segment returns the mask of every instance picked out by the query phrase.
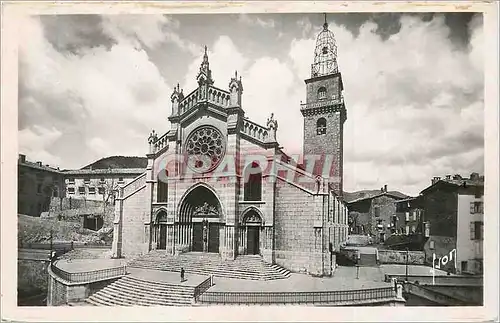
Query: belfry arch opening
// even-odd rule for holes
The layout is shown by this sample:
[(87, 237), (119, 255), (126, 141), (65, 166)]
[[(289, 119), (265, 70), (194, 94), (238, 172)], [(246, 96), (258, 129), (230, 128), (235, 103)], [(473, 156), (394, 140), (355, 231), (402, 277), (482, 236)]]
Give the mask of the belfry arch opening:
[(317, 121), (316, 125), (317, 135), (321, 135), (326, 134), (326, 119), (324, 118), (319, 118)]
[(178, 227), (176, 240), (178, 245), (187, 251), (204, 252), (208, 252), (219, 253), (219, 247), (220, 216), (222, 212), (221, 206), (219, 201), (215, 194), (207, 187), (200, 185), (191, 190), (184, 198), (181, 203), (179, 208)]

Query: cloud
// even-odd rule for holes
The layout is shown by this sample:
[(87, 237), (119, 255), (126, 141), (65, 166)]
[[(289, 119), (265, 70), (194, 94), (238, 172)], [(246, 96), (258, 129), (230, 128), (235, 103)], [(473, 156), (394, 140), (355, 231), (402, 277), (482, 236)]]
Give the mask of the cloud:
[[(483, 79), (484, 75), (482, 18), (477, 14), (469, 24), (470, 41), (468, 46), (456, 46), (450, 39), (450, 30), (440, 14), (424, 20), (417, 16), (399, 15), (399, 32), (395, 29), (380, 36), (380, 20), (366, 21), (355, 33), (343, 25), (330, 24), (338, 46), (338, 65), (343, 78), (347, 119), (344, 132), (344, 188), (348, 191), (377, 188), (387, 184), (390, 188), (414, 195), (429, 185), (431, 177), (459, 173), (465, 176), (474, 171), (484, 172), (483, 130), (484, 126)], [(87, 27), (78, 28), (84, 21), (67, 22), (66, 35), (59, 42), (46, 21), (33, 17), (23, 21), (23, 30), (31, 41), (22, 43), (20, 48), (19, 119), (21, 149), (39, 158), (63, 162), (62, 167), (78, 167), (105, 155), (144, 155), (147, 149), (146, 138), (152, 128), (161, 133), (167, 131), (171, 89), (178, 81), (186, 94), (196, 88), (196, 78), (203, 56), (203, 47), (180, 35), (190, 33), (174, 16), (102, 16), (92, 21), (98, 30)], [(275, 21), (252, 15), (240, 15), (238, 22), (247, 26), (275, 30), (283, 35), (280, 41), (262, 45), (262, 49), (243, 50), (237, 30), (223, 29), (223, 33), (213, 38), (210, 29), (197, 36), (207, 40), (210, 66), (217, 87), (226, 89), (236, 69), (243, 81), (243, 107), (247, 116), (264, 126), (269, 113), (274, 113), (279, 125), (277, 136), (280, 143), (292, 155), (302, 149), (302, 118), (299, 102), (306, 99), (304, 79), (309, 79), (317, 34), (322, 26), (313, 26), (307, 16), (296, 23), (301, 29), (294, 38)], [(194, 58), (183, 68), (176, 67), (177, 60), (156, 62), (150, 55), (150, 48), (162, 52), (165, 43), (172, 43)]]
[[(299, 80), (287, 64), (274, 57), (263, 56), (253, 61), (248, 57), (241, 53), (229, 36), (220, 36), (210, 48), (208, 53), (210, 66), (216, 86), (226, 90), (231, 77), (234, 77), (235, 69), (241, 77), (244, 89), (242, 101), (242, 105), (247, 117), (264, 126), (268, 116), (273, 113), (282, 124), (278, 132), (278, 139), (281, 144), (296, 151), (301, 149), (301, 145), (294, 137), (298, 130), (294, 127), (288, 127), (286, 120), (291, 117), (291, 110), (296, 112), (292, 124), (300, 123), (299, 102), (304, 91), (296, 91)], [(197, 87), (196, 78), (202, 59), (202, 52), (189, 66), (183, 85), (184, 93), (189, 93)]]
[(240, 14), (238, 20), (238, 22), (252, 26), (258, 26), (264, 28), (274, 28), (275, 26), (275, 21), (272, 19), (263, 19), (260, 17), (250, 14)]
[[(247, 66), (249, 59), (242, 54), (231, 39), (231, 38), (225, 35), (221, 35), (216, 40), (212, 46), (208, 47), (208, 56), (213, 78), (217, 87), (227, 90), (231, 77), (234, 77), (235, 71), (239, 71), (239, 75), (243, 75), (243, 71)], [(198, 54), (188, 66), (186, 75), (182, 83), (182, 87), (186, 94), (193, 90), (197, 87), (196, 79), (204, 54), (203, 48), (200, 46)]]
[[(77, 54), (58, 52), (44, 37), (42, 25), (37, 17), (27, 17), (23, 23), (24, 29), (30, 36), (30, 42), (23, 42), (20, 47), (20, 94), (19, 103), (21, 148), (30, 155), (47, 156), (60, 155), (65, 163), (63, 167), (79, 167), (88, 162), (106, 155), (144, 155), (147, 150), (147, 136), (151, 128), (166, 129), (165, 121), (170, 111), (167, 104), (171, 90), (145, 51), (127, 40), (115, 35), (117, 43), (108, 48), (101, 46), (83, 49)], [(152, 45), (160, 38), (153, 33), (153, 37), (137, 34), (142, 42)], [(50, 140), (47, 144), (41, 145), (31, 139), (35, 133), (45, 134), (40, 140)], [(53, 133), (61, 134), (55, 139), (47, 135)], [(53, 129), (49, 133), (41, 131), (42, 128)]]
[[(471, 38), (468, 50), (458, 50), (449, 38), (450, 31), (442, 16), (437, 15), (428, 21), (423, 21), (418, 17), (401, 15), (401, 30), (384, 40), (376, 33), (377, 24), (369, 21), (361, 26), (357, 38), (343, 27), (331, 24), (338, 46), (338, 64), (344, 83), (344, 94), (348, 118), (345, 125), (344, 172), (345, 187), (349, 190), (363, 189), (370, 185), (376, 188), (388, 183), (403, 191), (415, 194), (427, 186), (431, 177), (460, 171), (467, 175), (473, 171), (482, 172), (483, 139), (483, 105), (482, 26), (480, 15), (470, 22)], [(292, 40), (289, 54), (296, 73), (302, 78), (309, 76), (310, 69), (304, 62), (312, 62), (314, 37)]]
[(50, 153), (48, 151), (55, 142), (62, 136), (62, 132), (54, 127), (50, 128), (46, 128), (35, 125), (33, 127), (24, 129), (19, 132), (20, 152), (28, 155), (30, 160), (41, 161), (45, 164), (55, 165), (56, 166), (60, 164), (61, 158)]
[(312, 36), (313, 26), (308, 16), (303, 18), (297, 21), (297, 24), (300, 29), (301, 31), (302, 29), (302, 38), (308, 38)]

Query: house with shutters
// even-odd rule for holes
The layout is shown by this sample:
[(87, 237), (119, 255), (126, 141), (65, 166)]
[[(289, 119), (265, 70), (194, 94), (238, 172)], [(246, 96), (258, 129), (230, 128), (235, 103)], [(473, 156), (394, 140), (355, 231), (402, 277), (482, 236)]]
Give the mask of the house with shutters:
[(444, 269), (454, 272), (479, 274), (483, 273), (483, 229), (484, 213), (483, 209), (484, 187), (484, 177), (476, 173), (472, 173), (469, 178), (464, 178), (459, 175), (447, 175), (443, 178), (434, 176), (430, 185), (420, 193), (424, 210), (424, 221), (428, 224), (429, 236), (424, 246), (427, 262), (432, 263), (434, 254), (438, 258), (447, 255), (456, 248), (456, 264), (453, 260), (447, 263)]

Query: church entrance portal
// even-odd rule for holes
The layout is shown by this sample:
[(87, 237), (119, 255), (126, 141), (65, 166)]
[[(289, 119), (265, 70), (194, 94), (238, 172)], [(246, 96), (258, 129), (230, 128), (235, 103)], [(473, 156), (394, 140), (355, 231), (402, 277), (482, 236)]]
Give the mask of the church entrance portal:
[(187, 244), (188, 250), (200, 252), (208, 252), (219, 253), (219, 222), (221, 211), (220, 203), (214, 193), (204, 186), (199, 186), (187, 194), (181, 204), (179, 218), (178, 232), (180, 244)]
[(160, 224), (160, 237), (159, 242), (158, 249), (165, 250), (166, 248), (166, 238), (167, 240), (166, 234), (167, 232), (166, 227), (167, 229), (166, 225), (162, 224)]
[(167, 240), (167, 213), (163, 210), (157, 214), (155, 221), (154, 232), (154, 233), (156, 241), (156, 249), (166, 250)]
[(260, 255), (260, 232), (262, 225), (262, 220), (259, 214), (254, 210), (250, 210), (244, 215), (243, 222), (244, 227), (246, 227), (246, 254), (251, 255)]
[(258, 255), (259, 253), (259, 234), (260, 228), (255, 226), (250, 226), (252, 227), (248, 227), (247, 240), (247, 253), (250, 255)]

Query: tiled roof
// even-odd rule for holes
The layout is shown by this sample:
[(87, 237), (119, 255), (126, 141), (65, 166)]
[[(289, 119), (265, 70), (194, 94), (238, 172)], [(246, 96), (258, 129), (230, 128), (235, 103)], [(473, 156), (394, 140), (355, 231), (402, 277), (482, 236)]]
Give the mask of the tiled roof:
[(458, 187), (462, 186), (471, 187), (483, 187), (484, 185), (484, 177), (482, 177), (478, 179), (462, 178), (464, 179), (441, 179), (437, 181), (433, 184), (421, 191), (421, 194), (437, 186), (438, 185), (447, 184), (452, 185), (458, 188)]
[(408, 196), (400, 192), (396, 191), (390, 191), (386, 192), (381, 192), (378, 194), (362, 197), (349, 201), (346, 202), (350, 204), (354, 203), (369, 199), (371, 199), (386, 195), (389, 196), (391, 196), (399, 199), (403, 199), (408, 197)]
[(39, 164), (32, 162), (27, 161), (23, 162), (18, 162), (18, 166), (22, 166), (29, 167), (35, 169), (51, 172), (58, 173), (60, 173), (60, 170), (43, 164), (40, 166)]
[(407, 202), (416, 200), (419, 197), (407, 197), (409, 198), (405, 198), (400, 200), (395, 201), (394, 203)]
[(62, 170), (61, 172), (65, 175), (91, 175), (104, 174), (108, 175), (115, 174), (137, 174), (137, 175), (141, 174), (145, 172), (145, 169), (141, 168), (119, 168), (115, 169), (90, 169), (68, 170)]

